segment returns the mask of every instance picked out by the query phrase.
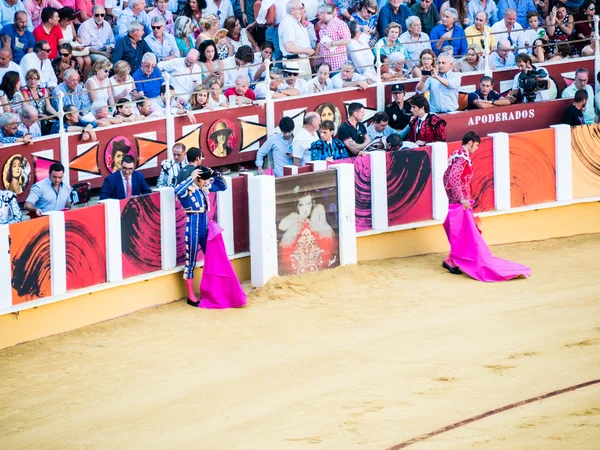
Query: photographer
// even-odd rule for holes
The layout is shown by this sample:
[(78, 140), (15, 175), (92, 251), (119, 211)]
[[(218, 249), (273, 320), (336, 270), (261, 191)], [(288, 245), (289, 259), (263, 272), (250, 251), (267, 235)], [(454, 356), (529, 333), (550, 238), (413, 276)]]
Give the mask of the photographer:
[(513, 103), (519, 99), (524, 103), (528, 103), (549, 100), (549, 94), (548, 90), (549, 86), (550, 78), (545, 69), (538, 69), (532, 65), (532, 59), (526, 54), (519, 54), (516, 58), (517, 66), (520, 71), (514, 78), (511, 96), (509, 98)]

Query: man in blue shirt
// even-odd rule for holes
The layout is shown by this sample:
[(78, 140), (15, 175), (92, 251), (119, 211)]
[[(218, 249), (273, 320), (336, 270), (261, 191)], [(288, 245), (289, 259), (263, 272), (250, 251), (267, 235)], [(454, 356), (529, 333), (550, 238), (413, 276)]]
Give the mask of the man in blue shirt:
[(59, 211), (69, 207), (70, 210), (72, 203), (71, 194), (72, 190), (70, 186), (62, 181), (65, 169), (61, 163), (53, 163), (49, 169), (49, 176), (33, 185), (27, 198), (24, 206), (25, 210), (32, 212), (38, 217), (49, 211)]
[(399, 0), (388, 0), (388, 3), (380, 9), (377, 28), (380, 36), (385, 36), (385, 30), (390, 23), (393, 22), (400, 24), (402, 28), (401, 33), (407, 30), (406, 23), (406, 19), (412, 14), (409, 8)]
[(496, 51), (490, 54), (490, 65), (492, 69), (496, 69), (512, 67), (516, 67), (516, 61), (510, 42), (505, 38), (499, 40), (498, 45)]
[(480, 80), (480, 89), (468, 94), (468, 110), (494, 108), (500, 106), (507, 106), (511, 104), (510, 100), (502, 96), (493, 89), (494, 83), (494, 79), (488, 76), (483, 76)]
[(141, 65), (142, 58), (145, 53), (152, 52), (146, 41), (143, 40), (144, 32), (144, 27), (140, 22), (134, 21), (130, 23), (128, 28), (129, 32), (123, 37), (116, 41), (115, 49), (112, 54), (112, 60), (115, 61), (123, 60), (129, 63), (132, 72), (136, 72)]
[(442, 15), (442, 24), (436, 26), (432, 29), (430, 37), (432, 44), (432, 49), (436, 54), (436, 55), (440, 53), (441, 49), (444, 45), (452, 45), (454, 56), (464, 56), (467, 52), (467, 42), (465, 34), (460, 24), (454, 24), (458, 19), (458, 12), (453, 8), (447, 8)]
[(274, 164), (273, 170), (276, 177), (283, 176), (283, 166), (292, 164), (293, 149), (292, 151), (294, 123), (290, 117), (283, 117), (278, 124), (281, 132), (270, 137), (259, 149), (257, 153), (255, 162), (258, 169), (259, 176), (264, 174), (264, 158), (271, 152)]
[(416, 86), (416, 93), (421, 94), (429, 90), (430, 92), (430, 112), (437, 114), (453, 112), (458, 111), (458, 95), (461, 82), (461, 77), (460, 73), (452, 71), (454, 63), (454, 58), (450, 55), (446, 53), (441, 53), (438, 58), (438, 66), (437, 70), (433, 67), (431, 76), (423, 75), (421, 80)]
[[(6, 35), (11, 39), (10, 48), (12, 52), (12, 59), (16, 64), (20, 64), (21, 60), (25, 54), (31, 52), (35, 44), (35, 39), (32, 33), (27, 29), (29, 20), (27, 14), (23, 11), (17, 11), (14, 16), (14, 23), (5, 25), (0, 31), (0, 35)], [(0, 0), (1, 3), (4, 0)]]
[[(5, 26), (14, 22), (14, 16), (17, 11), (21, 11), (26, 12), (23, 2), (19, 0), (0, 0), (0, 26), (4, 27)], [(33, 31), (33, 27), (30, 22), (27, 27), (28, 31)]]
[(505, 11), (510, 8), (516, 9), (517, 14), (517, 22), (524, 28), (528, 28), (527, 13), (537, 11), (536, 7), (533, 0), (500, 0), (498, 3), (498, 18), (504, 17)]
[(90, 107), (90, 103), (88, 93), (84, 91), (81, 85), (79, 84), (80, 76), (76, 70), (71, 68), (66, 70), (63, 74), (63, 82), (57, 86), (53, 93), (52, 104), (55, 110), (59, 111), (59, 102), (58, 95), (61, 91), (64, 95), (63, 100), (63, 106), (73, 105), (79, 111), (81, 115), (87, 114)]
[(136, 88), (139, 95), (152, 99), (156, 98), (160, 96), (160, 89), (164, 81), (161, 71), (156, 67), (157, 63), (156, 56), (152, 53), (145, 53), (142, 58), (141, 67), (134, 72), (132, 76), (136, 84)]

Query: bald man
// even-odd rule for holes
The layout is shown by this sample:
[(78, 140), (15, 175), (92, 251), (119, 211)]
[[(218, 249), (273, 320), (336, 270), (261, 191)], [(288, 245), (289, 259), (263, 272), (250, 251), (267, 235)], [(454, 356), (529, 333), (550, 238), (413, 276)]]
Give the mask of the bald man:
[[(10, 49), (12, 52), (13, 61), (19, 65), (21, 60), (26, 53), (32, 52), (35, 43), (35, 39), (31, 31), (28, 30), (29, 23), (29, 19), (25, 11), (17, 11), (14, 16), (14, 22), (6, 24), (0, 31), (0, 35), (5, 35), (6, 39), (10, 39)], [(4, 42), (1, 43), (6, 46)]]
[[(195, 49), (191, 49), (184, 58), (177, 58), (166, 61), (162, 61), (158, 63), (159, 70), (169, 72), (172, 77), (170, 83), (173, 87), (178, 95), (175, 99), (183, 103), (188, 101), (189, 97), (189, 93), (193, 92), (197, 86), (201, 84), (202, 80), (202, 69), (197, 63), (199, 56), (199, 52)], [(186, 75), (184, 76), (177, 76), (179, 75)]]
[(11, 51), (7, 48), (0, 48), (0, 81), (8, 71), (15, 71), (20, 74), (21, 81), (21, 85), (25, 85), (25, 79), (22, 73), (19, 65), (12, 61), (12, 56)]

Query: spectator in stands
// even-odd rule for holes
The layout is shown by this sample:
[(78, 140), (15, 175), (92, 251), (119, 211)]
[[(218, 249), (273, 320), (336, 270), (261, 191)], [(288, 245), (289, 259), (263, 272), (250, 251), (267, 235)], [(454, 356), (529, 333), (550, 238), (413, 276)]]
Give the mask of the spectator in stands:
[(4, 112), (11, 112), (18, 113), (22, 106), (23, 98), (20, 89), (20, 73), (15, 71), (10, 71), (5, 73), (0, 84), (0, 104), (2, 107)]
[(532, 62), (538, 63), (545, 62), (548, 56), (547, 53), (547, 48), (545, 42), (541, 39), (536, 39), (533, 43), (531, 56)]
[(249, 76), (249, 70), (248, 65), (252, 64), (254, 60), (254, 54), (250, 46), (242, 45), (244, 46), (239, 47), (234, 56), (224, 59), (222, 63), (224, 74), (224, 86), (229, 87), (234, 85), (236, 79), (240, 76)]
[(35, 44), (35, 39), (31, 31), (27, 29), (29, 20), (27, 14), (23, 11), (17, 11), (14, 15), (14, 22), (4, 25), (0, 31), (0, 35), (7, 35), (10, 39), (10, 50), (12, 53), (12, 60), (17, 64), (19, 64), (24, 55), (33, 51), (33, 48)]
[[(74, 105), (65, 105), (63, 109), (64, 113), (64, 128), (66, 132), (81, 132), (81, 141), (96, 141), (97, 139), (94, 129), (98, 127), (95, 122), (89, 122), (82, 119), (79, 114), (80, 114)], [(53, 122), (52, 134), (58, 134), (60, 131), (60, 122), (58, 121)]]
[(22, 76), (20, 66), (11, 60), (11, 51), (7, 48), (0, 48), (0, 81), (7, 72), (12, 71), (19, 73), (20, 76)]
[(196, 168), (201, 166), (203, 161), (204, 157), (202, 150), (196, 147), (192, 147), (187, 150), (186, 155), (187, 165), (180, 170), (177, 176), (177, 185), (187, 179), (190, 175)]
[(25, 55), (22, 59), (20, 65), (21, 69), (21, 73), (27, 73), (28, 70), (34, 68), (40, 70), (40, 86), (45, 87), (51, 92), (58, 84), (51, 62), (48, 58), (51, 49), (47, 41), (41, 40), (36, 42), (33, 52)]
[(586, 107), (587, 102), (588, 98), (588, 94), (585, 89), (581, 89), (576, 91), (573, 99), (573, 103), (565, 110), (563, 117), (562, 123), (567, 125), (574, 126), (584, 125), (585, 121), (583, 111)]
[(15, 193), (11, 190), (0, 190), (0, 225), (4, 225), (16, 223), (20, 222), (22, 219), (22, 214)]
[(547, 61), (558, 61), (564, 59), (570, 58), (571, 49), (571, 45), (568, 43), (557, 43), (559, 44), (549, 46), (547, 50), (554, 49), (554, 56), (550, 57)]
[(57, 9), (49, 7), (45, 7), (42, 11), (41, 17), (42, 21), (33, 31), (33, 35), (37, 41), (43, 40), (47, 41), (51, 50), (48, 56), (49, 59), (53, 59), (57, 58), (58, 48), (63, 42), (63, 35), (61, 27), (59, 25), (59, 14)]
[[(548, 35), (545, 28), (540, 28), (540, 22), (541, 18), (538, 12), (529, 12), (527, 15), (528, 25), (529, 23), (529, 28), (523, 31), (519, 41), (519, 44), (525, 47), (527, 53), (531, 55), (533, 50), (532, 48), (535, 41), (540, 38), (546, 43), (548, 43), (549, 39)], [(519, 52), (524, 52), (524, 50), (519, 50)]]
[(346, 53), (346, 47), (350, 42), (351, 36), (350, 31), (346, 23), (334, 16), (334, 7), (329, 4), (324, 4), (319, 7), (319, 18), (321, 22), (321, 26), (319, 32), (319, 37), (320, 43), (318, 47), (319, 51), (319, 56), (318, 63), (325, 62), (329, 64), (333, 71), (339, 70), (347, 58)]
[[(88, 20), (93, 17), (93, 8), (96, 4), (96, 0), (75, 0), (75, 4), (74, 8), (77, 12), (79, 18), (79, 22), (82, 23)], [(105, 6), (104, 2), (98, 2)]]
[[(134, 111), (132, 103), (125, 99), (122, 99), (117, 102), (115, 106), (115, 110), (113, 116), (117, 118), (120, 118), (122, 122), (134, 122), (143, 120), (147, 117)], [(164, 115), (160, 111), (157, 113), (153, 106), (152, 116), (158, 116)]]
[(6, 112), (0, 115), (0, 143), (4, 144), (11, 143), (17, 143), (32, 144), (32, 134), (26, 134), (18, 130), (19, 118), (17, 114), (10, 112)]
[(292, 144), (294, 140), (294, 121), (289, 117), (283, 117), (279, 122), (280, 133), (276, 133), (267, 139), (257, 152), (255, 163), (258, 169), (259, 176), (265, 173), (263, 167), (265, 157), (270, 154), (274, 165), (273, 170), (275, 177), (283, 176), (283, 167), (292, 164)]
[(376, 0), (362, 0), (358, 5), (356, 11), (352, 15), (352, 21), (356, 22), (364, 43), (369, 46), (371, 46), (375, 44), (377, 33), (378, 9), (378, 5)]
[[(215, 14), (203, 14), (203, 10), (206, 6), (206, 0), (185, 0), (183, 7), (181, 9), (181, 2), (179, 10), (181, 15), (190, 18), (192, 25), (193, 33), (195, 38), (199, 37), (204, 28), (202, 22), (209, 17), (216, 18), (220, 28), (220, 22)], [(196, 42), (196, 46), (200, 43)]]
[[(297, 61), (287, 61), (284, 65), (283, 73), (284, 77), (284, 83), (280, 85), (279, 90), (283, 92), (289, 89), (294, 89), (293, 93), (288, 91), (287, 95), (296, 95), (309, 93), (309, 87), (307, 81), (299, 77), (300, 70)], [(297, 90), (298, 94), (295, 93)]]
[(392, 134), (386, 138), (386, 148), (385, 150), (389, 152), (394, 151), (400, 150), (402, 148), (403, 142), (401, 137), (397, 134)]
[(510, 9), (514, 10), (515, 14), (515, 18), (518, 23), (522, 29), (527, 26), (527, 13), (537, 10), (533, 0), (499, 0), (498, 5), (498, 17), (506, 16), (506, 12)]
[[(483, 49), (487, 48), (490, 50), (496, 47), (496, 38), (491, 27), (487, 26), (488, 18), (486, 12), (480, 11), (475, 15), (473, 24), (464, 30), (468, 45), (479, 44)], [(486, 32), (488, 33), (487, 42), (485, 36), (481, 36)], [(478, 2), (480, 0), (474, 0)]]
[(89, 113), (82, 117), (83, 122), (96, 122), (97, 127), (101, 127), (123, 123), (122, 117), (118, 116), (117, 117), (113, 116), (109, 113), (108, 106), (104, 106), (89, 112)]
[(221, 34), (217, 35), (217, 32), (221, 29), (219, 18), (214, 14), (203, 17), (200, 22), (202, 31), (198, 36), (195, 42), (196, 48), (199, 48), (200, 44), (207, 40), (212, 40), (217, 47), (217, 54), (219, 59), (224, 59), (233, 55), (234, 51), (228, 39), (227, 39)]
[(172, 148), (172, 152), (173, 158), (164, 160), (161, 164), (161, 171), (157, 181), (157, 188), (168, 187), (175, 187), (177, 184), (177, 178), (179, 174), (184, 167), (186, 159), (186, 146), (182, 143), (176, 143)]
[(197, 85), (201, 84), (202, 78), (202, 70), (200, 66), (196, 64), (198, 60), (199, 54), (198, 50), (193, 49), (188, 52), (185, 58), (178, 58), (167, 61), (159, 62), (158, 67), (160, 70), (168, 72), (172, 77), (170, 83), (175, 89), (178, 97), (187, 103), (190, 93), (194, 91)]
[(82, 69), (78, 62), (76, 58), (73, 57), (73, 52), (71, 44), (67, 43), (63, 43), (59, 48), (58, 57), (52, 61), (52, 65), (56, 76), (59, 83), (62, 83), (63, 79), (64, 73), (67, 69), (71, 68), (77, 71), (82, 79), (84, 78), (83, 76)]
[(367, 127), (367, 134), (372, 142), (378, 138), (386, 138), (396, 132), (389, 125), (389, 119), (388, 115), (384, 112), (379, 112), (374, 115), (372, 123)]
[(431, 76), (423, 75), (416, 87), (416, 92), (420, 94), (430, 91), (430, 101), (431, 111), (436, 114), (454, 112), (458, 110), (458, 95), (461, 82), (461, 74), (452, 71), (454, 64), (454, 58), (446, 53), (439, 54), (437, 62), (437, 69), (432, 68), (431, 72)]
[(383, 36), (387, 34), (386, 30), (389, 24), (393, 22), (400, 25), (401, 30), (406, 30), (406, 19), (411, 16), (411, 12), (408, 7), (400, 0), (389, 0), (380, 10), (377, 27), (380, 35)]
[(43, 136), (49, 134), (52, 125), (49, 120), (49, 116), (54, 116), (55, 118), (58, 114), (52, 105), (46, 89), (39, 86), (39, 72), (35, 69), (30, 69), (25, 75), (26, 85), (21, 89), (24, 101), (28, 102), (31, 106), (35, 107), (38, 113), (38, 118), (41, 122), (40, 124)]
[(511, 104), (510, 100), (501, 96), (500, 94), (493, 89), (494, 83), (494, 79), (488, 76), (483, 76), (480, 80), (480, 86), (478, 90), (471, 92), (468, 96), (468, 110), (493, 108), (501, 106), (507, 106)]
[(307, 57), (311, 56), (316, 52), (311, 46), (307, 29), (300, 22), (303, 12), (303, 7), (300, 0), (290, 0), (287, 4), (286, 8), (287, 14), (281, 21), (278, 30), (279, 44), (284, 57), (288, 59), (299, 58), (300, 72), (302, 76), (307, 76), (311, 74), (311, 70), (310, 63)]
[(135, 80), (136, 84), (137, 93), (151, 99), (159, 97), (160, 93), (160, 86), (164, 83), (164, 79), (160, 70), (156, 66), (156, 56), (152, 53), (146, 53), (142, 58), (141, 67), (133, 73), (133, 79)]
[(392, 22), (386, 27), (384, 36), (378, 41), (373, 49), (374, 54), (376, 55), (378, 45), (381, 44), (382, 46), (379, 50), (381, 56), (388, 56), (395, 52), (404, 53), (406, 58), (408, 57), (408, 53), (402, 43), (400, 42), (399, 37), (402, 32), (400, 25), (394, 22)]
[(439, 9), (441, 17), (443, 14), (450, 6), (456, 9), (458, 14), (458, 18), (456, 22), (458, 24), (463, 28), (471, 24), (468, 17), (467, 4), (469, 0), (451, 0), (443, 3)]
[(485, 64), (483, 56), (483, 50), (479, 44), (470, 44), (467, 49), (466, 55), (460, 59), (458, 63), (454, 67), (453, 71), (463, 73), (467, 72), (482, 71), (485, 69)]
[(364, 118), (365, 112), (364, 106), (360, 103), (354, 102), (349, 105), (348, 108), (347, 120), (338, 128), (338, 137), (345, 145), (350, 155), (362, 155), (362, 151), (369, 145), (370, 141), (365, 125), (362, 122)]
[[(435, 26), (440, 23), (440, 16), (437, 8), (435, 4), (433, 4), (432, 0), (420, 0), (411, 7), (411, 11), (414, 17), (417, 17), (422, 25), (422, 30), (427, 36)], [(410, 26), (407, 20), (407, 27), (411, 27)]]
[(130, 74), (130, 65), (125, 61), (118, 61), (113, 68), (114, 75), (109, 79), (113, 94), (114, 101), (116, 102), (121, 99), (124, 98), (130, 101), (138, 97), (138, 93), (136, 87), (134, 79)]
[(411, 98), (411, 111), (414, 117), (411, 119), (407, 140), (421, 146), (434, 142), (446, 142), (446, 137), (445, 130), (446, 122), (435, 114), (430, 113), (430, 105), (426, 98), (420, 95)]
[[(95, 62), (102, 59), (111, 60), (115, 46), (115, 38), (110, 24), (105, 20), (106, 14), (104, 7), (100, 5), (93, 6), (93, 17), (82, 23), (78, 30), (82, 45), (89, 46), (89, 50), (91, 61)], [(114, 59), (117, 61), (122, 58)]]
[(104, 0), (104, 6), (106, 9), (106, 20), (111, 26), (116, 25), (117, 19), (122, 12), (127, 6), (127, 2), (119, 0)]
[[(408, 30), (399, 37), (399, 40), (403, 45), (408, 55), (407, 66), (410, 70), (418, 64), (421, 52), (426, 49), (431, 49), (431, 44), (429, 41), (429, 36), (425, 33), (421, 31), (422, 29), (421, 19), (415, 16), (411, 16), (406, 21)], [(431, 3), (427, 3), (430, 7), (434, 7)]]
[[(117, 40), (113, 54), (112, 59), (116, 61), (123, 60), (127, 61), (134, 72), (141, 66), (141, 61), (144, 54), (152, 51), (148, 45), (143, 39), (144, 33), (144, 26), (139, 22), (133, 21), (129, 23), (128, 34)], [(146, 0), (140, 0), (143, 2)]]
[(190, 49), (194, 48), (195, 44), (195, 39), (193, 35), (192, 24), (191, 19), (185, 16), (178, 16), (175, 22), (175, 38), (181, 57), (185, 57)]
[(372, 84), (372, 80), (368, 79), (362, 75), (358, 74), (352, 61), (346, 61), (342, 66), (340, 73), (332, 78), (332, 84), (334, 89), (337, 89), (351, 87), (356, 87), (360, 90), (363, 90), (367, 88), (369, 84)]
[(348, 25), (350, 32), (351, 39), (347, 46), (348, 55), (350, 59), (356, 67), (359, 73), (368, 77), (373, 81), (377, 81), (377, 73), (374, 68), (375, 66), (375, 60), (374, 55), (368, 43), (362, 38), (363, 34), (357, 22), (351, 21)]
[(432, 43), (432, 48), (436, 55), (440, 53), (442, 46), (447, 44), (452, 46), (455, 55), (461, 56), (465, 54), (467, 49), (467, 42), (465, 37), (465, 33), (458, 22), (458, 12), (453, 8), (448, 8), (442, 15), (442, 24), (438, 25), (432, 29), (430, 36)]
[(229, 88), (225, 90), (224, 95), (232, 105), (237, 105), (239, 106), (251, 104), (256, 100), (255, 94), (251, 88), (250, 90), (250, 81), (248, 77), (244, 75), (240, 75), (235, 81), (235, 86)]
[[(12, 23), (15, 21), (15, 14), (19, 11), (24, 11), (29, 19), (29, 15), (25, 8), (23, 3), (19, 0), (4, 0), (0, 2), (0, 26), (3, 27)], [(33, 28), (30, 24), (27, 28), (30, 33)]]
[(417, 66), (413, 68), (412, 74), (413, 78), (419, 78), (423, 75), (423, 71), (427, 71), (431, 72), (433, 68), (437, 68), (437, 57), (435, 53), (431, 50), (426, 49), (422, 51), (419, 58), (419, 62)]
[(151, 34), (151, 24), (149, 16), (145, 11), (146, 4), (145, 0), (128, 0), (128, 7), (124, 9), (118, 18), (116, 26), (117, 30), (117, 39), (127, 37), (127, 35), (131, 33), (131, 24), (135, 22), (142, 27), (142, 32), (138, 40), (138, 41), (142, 39), (144, 35), (148, 35)]
[(146, 182), (142, 173), (135, 170), (135, 158), (127, 153), (122, 160), (121, 169), (113, 173), (104, 179), (100, 195), (100, 200), (112, 199), (116, 199), (120, 200), (134, 196), (150, 194), (152, 192)]
[(209, 88), (205, 85), (199, 85), (194, 91), (190, 98), (189, 104), (192, 111), (205, 110), (211, 110), (213, 109), (209, 101)]
[[(191, 106), (189, 102), (186, 102), (176, 96), (173, 86), (169, 86), (170, 107), (172, 114), (183, 115), (181, 114), (186, 114), (191, 124), (195, 124), (196, 120), (191, 110)], [(166, 115), (167, 95), (166, 96), (167, 88), (166, 83), (161, 86), (160, 97), (153, 101), (153, 112), (162, 116)], [(199, 87), (204, 87), (203, 85), (199, 85)]]
[(469, 19), (469, 23), (475, 23), (476, 18), (479, 13), (484, 13), (486, 17), (484, 25), (488, 27), (495, 23), (499, 20), (498, 9), (495, 0), (474, 0), (468, 2), (467, 13)]
[(318, 66), (317, 74), (309, 83), (309, 92), (311, 88), (315, 93), (327, 91), (334, 89), (332, 81), (330, 78), (331, 68), (326, 62)]
[(389, 81), (396, 80), (403, 80), (408, 78), (410, 72), (405, 66), (405, 58), (403, 53), (392, 53), (389, 57), (388, 61), (390, 66), (389, 75), (391, 76), (384, 78)]
[[(300, 95), (300, 91), (299, 90), (289, 86), (284, 82), (283, 73), (281, 69), (275, 67), (271, 70), (269, 88), (272, 98), (281, 98)], [(267, 91), (266, 82), (263, 82), (256, 84), (254, 91), (256, 99), (266, 99), (267, 95)], [(281, 86), (282, 90), (278, 91)]]
[(251, 34), (244, 28), (243, 29), (239, 19), (234, 16), (230, 16), (225, 19), (224, 27), (227, 31), (227, 38), (232, 47), (234, 52), (242, 46), (248, 46), (254, 50), (252, 51), (258, 52), (259, 48)]
[[(173, 36), (175, 31), (173, 16), (173, 13), (167, 9), (168, 0), (157, 0), (155, 3), (155, 8), (147, 14), (151, 20), (155, 17), (162, 17), (164, 21), (164, 28), (167, 34)], [(180, 56), (179, 54), (176, 56)]]
[(311, 144), (309, 150), (311, 157), (311, 161), (317, 161), (321, 160), (329, 162), (333, 162), (335, 160), (348, 158), (349, 155), (345, 145), (341, 140), (333, 137), (335, 128), (334, 122), (330, 120), (321, 121), (319, 128), (320, 139)]
[[(574, 98), (576, 92), (582, 90), (586, 91), (588, 95), (587, 99), (589, 100), (594, 98), (594, 92), (591, 86), (588, 84), (589, 80), (589, 71), (583, 67), (576, 70), (574, 82), (569, 86), (564, 89), (561, 95), (562, 98)], [(593, 102), (590, 101), (588, 105), (587, 103), (582, 110), (585, 124), (594, 124), (595, 114)]]
[(392, 86), (392, 102), (386, 105), (385, 112), (388, 117), (389, 125), (393, 129), (399, 132), (405, 136), (408, 131), (407, 128), (411, 118), (411, 105), (405, 99), (405, 86), (399, 83)]
[(85, 84), (88, 94), (92, 110), (105, 105), (113, 106), (115, 103), (112, 88), (109, 78), (109, 74), (113, 64), (106, 60), (99, 60), (94, 63), (92, 70), (92, 74)]
[(64, 106), (74, 105), (76, 109), (84, 114), (87, 113), (86, 109), (90, 108), (90, 103), (88, 93), (84, 91), (81, 85), (79, 84), (80, 78), (79, 74), (73, 69), (67, 69), (63, 75), (63, 81), (54, 91), (55, 96), (52, 100), (52, 105), (54, 110), (58, 111), (58, 99), (57, 97), (60, 92), (64, 93), (63, 102)]
[(265, 73), (267, 65), (271, 64), (271, 61), (274, 50), (274, 45), (270, 42), (266, 41), (261, 45), (261, 49), (260, 53), (255, 53), (255, 57), (253, 63), (253, 67), (250, 67), (249, 72), (251, 80), (256, 81), (263, 81), (265, 78)]
[(293, 164), (296, 166), (302, 166), (311, 161), (311, 154), (310, 149), (311, 145), (319, 139), (317, 132), (319, 129), (321, 121), (319, 114), (315, 112), (307, 112), (304, 117), (302, 130), (295, 134), (292, 146), (293, 160)]
[(585, 0), (585, 1), (580, 9), (580, 13), (575, 24), (575, 32), (576, 40), (581, 41), (577, 43), (573, 43), (578, 52), (583, 56), (590, 56), (592, 55), (583, 54), (583, 50), (590, 45), (595, 44), (594, 40), (592, 37), (594, 29), (594, 24), (593, 20), (595, 13), (595, 2), (592, 0)]
[(28, 15), (33, 29), (42, 23), (42, 19), (41, 14), (44, 8), (51, 7), (55, 8), (57, 10), (61, 9), (64, 6), (56, 0), (24, 0), (23, 3), (24, 9)]
[[(225, 76), (223, 69), (223, 61), (218, 58), (217, 48), (213, 40), (205, 40), (198, 46), (200, 67), (201, 67), (204, 78), (204, 85), (212, 78), (217, 78), (223, 83)], [(233, 58), (235, 61), (236, 63), (238, 59)]]
[[(512, 92), (512, 99), (521, 97), (523, 102), (524, 103), (528, 101), (523, 95), (523, 91), (519, 85), (519, 78), (522, 73), (526, 73), (538, 69), (532, 65), (532, 59), (526, 54), (520, 53), (516, 58), (517, 66), (520, 72), (516, 74), (513, 81)], [(536, 102), (548, 100), (549, 98), (549, 93), (547, 88), (542, 90), (537, 90), (535, 100)], [(550, 79), (545, 69), (541, 68), (541, 76), (535, 79), (540, 81), (544, 80), (549, 83)]]
[(20, 131), (24, 134), (30, 134), (34, 139), (42, 136), (42, 133), (39, 121), (38, 113), (37, 109), (33, 105), (26, 104), (19, 110), (19, 115), (20, 123), (18, 127), (18, 131)]
[[(496, 40), (498, 43), (503, 39), (507, 39), (513, 48), (523, 47), (522, 43), (523, 35), (523, 26), (517, 22), (517, 11), (513, 8), (508, 8), (503, 13), (503, 19), (493, 24), (492, 29), (495, 34)], [(527, 1), (528, 2), (533, 0), (520, 0), (520, 3)]]
[(40, 217), (45, 213), (52, 211), (60, 211), (66, 209), (70, 209), (72, 205), (72, 197), (71, 199), (72, 190), (71, 186), (63, 182), (63, 178), (65, 170), (64, 166), (60, 163), (54, 163), (50, 166), (48, 177), (39, 181), (32, 186), (29, 194), (24, 205), (24, 209), (34, 214), (35, 217)]
[(209, 97), (209, 104), (213, 109), (221, 107), (230, 107), (226, 97), (222, 93), (222, 85), (221, 81), (215, 78), (211, 78), (208, 84), (210, 94)]
[(173, 36), (165, 32), (165, 19), (161, 16), (154, 16), (151, 22), (152, 33), (145, 37), (144, 40), (148, 45), (151, 50), (157, 57), (159, 61), (165, 61), (180, 57), (180, 53), (175, 40)]
[(206, 0), (206, 6), (201, 9), (204, 16), (212, 14), (218, 15), (216, 16), (220, 18), (220, 24), (221, 28), (225, 28), (225, 22), (227, 18), (235, 15), (231, 0)]

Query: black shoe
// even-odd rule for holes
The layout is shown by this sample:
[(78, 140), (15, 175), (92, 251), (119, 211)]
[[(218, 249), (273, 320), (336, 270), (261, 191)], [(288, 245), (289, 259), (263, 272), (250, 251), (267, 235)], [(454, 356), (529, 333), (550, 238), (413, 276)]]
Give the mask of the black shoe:
[(461, 270), (457, 267), (454, 268), (450, 266), (445, 261), (442, 263), (442, 267), (449, 271), (450, 273), (459, 275), (462, 274)]
[(198, 306), (200, 302), (195, 302), (193, 301), (188, 298), (187, 303), (189, 305), (194, 307), (198, 307)]

